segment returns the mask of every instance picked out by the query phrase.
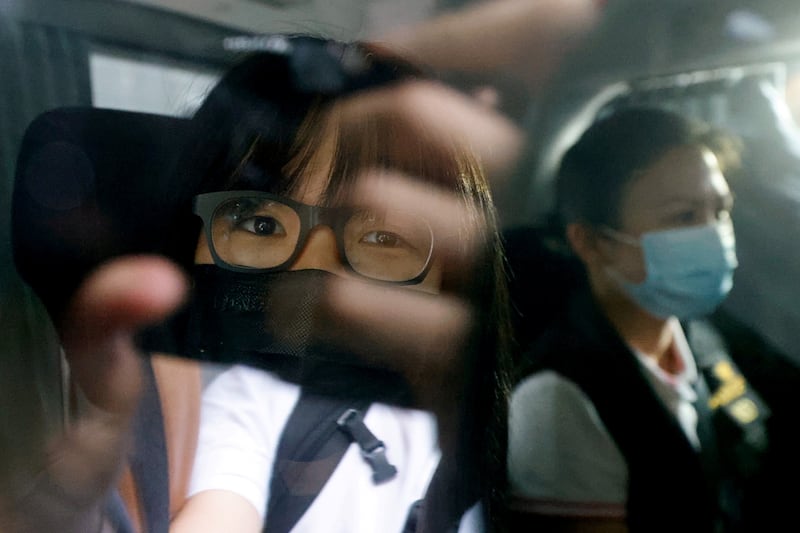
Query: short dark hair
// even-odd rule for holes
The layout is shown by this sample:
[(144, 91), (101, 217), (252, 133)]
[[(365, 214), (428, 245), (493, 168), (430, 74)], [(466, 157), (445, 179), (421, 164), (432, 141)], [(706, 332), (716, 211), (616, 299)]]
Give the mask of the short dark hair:
[[(505, 463), (508, 379), (510, 359), (510, 321), (503, 252), (488, 182), (474, 154), (448, 136), (429, 131), (400, 112), (367, 113), (361, 108), (345, 108), (348, 101), (362, 92), (426, 77), (406, 61), (374, 46), (355, 43), (348, 44), (305, 36), (285, 38), (295, 50), (290, 56), (268, 52), (253, 53), (231, 69), (213, 89), (190, 123), (193, 129), (180, 165), (186, 199), (200, 192), (244, 189), (289, 195), (307, 170), (314, 152), (328, 140), (333, 144), (333, 160), (322, 202), (327, 202), (348, 188), (360, 170), (377, 167), (395, 169), (428, 183), (447, 186), (458, 194), (466, 209), (464, 224), (481, 232), (485, 246), (475, 268), (463, 283), (460, 275), (442, 277), (447, 290), (456, 290), (477, 309), (473, 342), (465, 362), (472, 369), (469, 393), (462, 403), (461, 438), (459, 479), (478, 482), (448, 486), (448, 498), (471, 500), (473, 496), (483, 496), (490, 516), (500, 512), (501, 487), (505, 484)], [(194, 249), (200, 229), (196, 226), (192, 237), (183, 239)], [(348, 52), (355, 52), (356, 66), (348, 70)]]
[(681, 146), (702, 146), (716, 153), (723, 171), (738, 164), (738, 152), (736, 139), (708, 124), (664, 109), (649, 107), (629, 107), (612, 113), (596, 121), (564, 155), (556, 179), (556, 209), (560, 223), (582, 222), (594, 226), (616, 227), (618, 223), (619, 206), (624, 189), (639, 171), (654, 163), (669, 150)]

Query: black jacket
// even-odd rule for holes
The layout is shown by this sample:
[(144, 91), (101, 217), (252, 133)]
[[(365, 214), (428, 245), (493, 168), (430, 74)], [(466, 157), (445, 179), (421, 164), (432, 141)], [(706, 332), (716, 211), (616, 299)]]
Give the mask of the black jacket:
[[(743, 392), (732, 390), (729, 372), (720, 380), (714, 374), (720, 363), (732, 370), (734, 379), (743, 379), (730, 361), (719, 338), (708, 325), (699, 323), (684, 325), (700, 376), (697, 387), (698, 435), (701, 441), (701, 453), (694, 449), (674, 417), (662, 403), (650, 385), (638, 360), (609, 323), (585, 288), (574, 290), (563, 313), (531, 346), (523, 358), (522, 376), (544, 370), (552, 370), (575, 383), (589, 398), (626, 461), (629, 474), (627, 521), (632, 532), (690, 531), (705, 532), (740, 530), (738, 513), (741, 491), (736, 481), (745, 477), (754, 467), (751, 463), (764, 444), (763, 420), (767, 409), (747, 386)], [(740, 420), (731, 420), (729, 410), (736, 400), (746, 398), (756, 406), (756, 417), (745, 424)]]

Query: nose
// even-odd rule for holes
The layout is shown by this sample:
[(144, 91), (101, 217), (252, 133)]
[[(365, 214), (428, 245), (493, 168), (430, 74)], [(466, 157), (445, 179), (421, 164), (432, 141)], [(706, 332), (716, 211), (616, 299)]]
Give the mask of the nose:
[(299, 254), (288, 270), (307, 270), (311, 269), (322, 270), (341, 276), (346, 276), (347, 272), (345, 268), (337, 246), (335, 234), (329, 226), (320, 225), (313, 228), (309, 234)]

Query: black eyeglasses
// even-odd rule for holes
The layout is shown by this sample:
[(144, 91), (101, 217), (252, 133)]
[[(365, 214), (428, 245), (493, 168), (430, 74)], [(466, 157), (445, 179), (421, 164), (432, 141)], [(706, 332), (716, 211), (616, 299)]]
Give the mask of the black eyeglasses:
[(303, 247), (311, 230), (321, 224), (331, 228), (335, 234), (339, 253), (345, 267), (362, 276), (375, 280), (400, 284), (416, 284), (424, 279), (430, 268), (434, 244), (434, 236), (430, 225), (423, 219), (402, 210), (376, 210), (353, 207), (327, 207), (307, 205), (276, 195), (255, 191), (226, 191), (201, 194), (194, 198), (194, 212), (203, 220), (205, 233), (215, 265), (234, 271), (258, 273), (285, 270), (293, 263)]

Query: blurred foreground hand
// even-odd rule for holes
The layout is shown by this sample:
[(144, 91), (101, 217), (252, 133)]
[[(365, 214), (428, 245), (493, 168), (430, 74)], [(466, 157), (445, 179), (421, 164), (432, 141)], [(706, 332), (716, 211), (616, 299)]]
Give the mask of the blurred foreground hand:
[(138, 403), (142, 383), (141, 362), (134, 346), (133, 336), (137, 329), (164, 318), (181, 302), (186, 291), (186, 282), (177, 268), (163, 259), (148, 257), (130, 257), (109, 262), (91, 275), (77, 292), (61, 329), (63, 345), (73, 380), (88, 401), (88, 409), (41, 453), (38, 471), (12, 471), (8, 479), (0, 479), (0, 531), (6, 533), (57, 531), (67, 533), (92, 533), (107, 530), (102, 514), (103, 505), (122, 467), (130, 435), (130, 425)]

